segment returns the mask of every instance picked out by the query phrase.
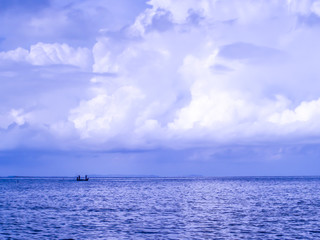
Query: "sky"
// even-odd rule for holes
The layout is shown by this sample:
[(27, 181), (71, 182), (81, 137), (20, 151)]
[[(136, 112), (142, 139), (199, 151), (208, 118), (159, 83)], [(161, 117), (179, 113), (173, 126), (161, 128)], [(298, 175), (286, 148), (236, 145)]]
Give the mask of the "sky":
[(192, 175), (215, 176), (320, 175), (320, 43), (320, 0), (162, 0), (0, 0), (0, 175), (71, 176), (79, 174), (184, 176)]

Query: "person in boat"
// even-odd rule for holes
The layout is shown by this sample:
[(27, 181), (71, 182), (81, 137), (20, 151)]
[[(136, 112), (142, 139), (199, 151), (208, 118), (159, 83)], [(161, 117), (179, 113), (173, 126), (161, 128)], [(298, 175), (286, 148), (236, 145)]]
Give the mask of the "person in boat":
[(88, 178), (86, 174), (85, 176), (85, 180), (88, 180)]

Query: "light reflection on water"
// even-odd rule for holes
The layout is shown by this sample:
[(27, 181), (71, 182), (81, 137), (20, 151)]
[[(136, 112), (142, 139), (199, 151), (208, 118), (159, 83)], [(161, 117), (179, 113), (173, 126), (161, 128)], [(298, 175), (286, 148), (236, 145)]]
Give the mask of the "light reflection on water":
[(181, 239), (320, 239), (320, 178), (313, 177), (305, 178), (270, 178), (240, 177), (238, 178), (102, 178), (98, 179), (92, 178), (87, 182), (78, 182), (73, 179), (0, 179), (0, 239)]

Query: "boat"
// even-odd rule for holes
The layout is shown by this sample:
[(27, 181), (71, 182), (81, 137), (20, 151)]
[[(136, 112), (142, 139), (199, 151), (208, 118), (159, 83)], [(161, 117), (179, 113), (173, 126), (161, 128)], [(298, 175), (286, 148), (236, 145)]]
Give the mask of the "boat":
[(76, 180), (79, 181), (87, 181), (90, 179), (86, 176), (88, 175), (85, 175), (85, 178), (81, 178), (81, 177), (82, 176), (78, 175)]

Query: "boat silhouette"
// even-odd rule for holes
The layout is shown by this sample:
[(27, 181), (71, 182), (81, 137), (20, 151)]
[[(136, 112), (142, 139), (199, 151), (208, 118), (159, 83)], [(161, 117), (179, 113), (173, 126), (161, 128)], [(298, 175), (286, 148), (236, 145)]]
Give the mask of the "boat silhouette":
[(76, 180), (79, 181), (87, 181), (90, 179), (86, 176), (88, 175), (85, 175), (85, 178), (81, 178), (81, 177), (82, 176), (78, 175)]

